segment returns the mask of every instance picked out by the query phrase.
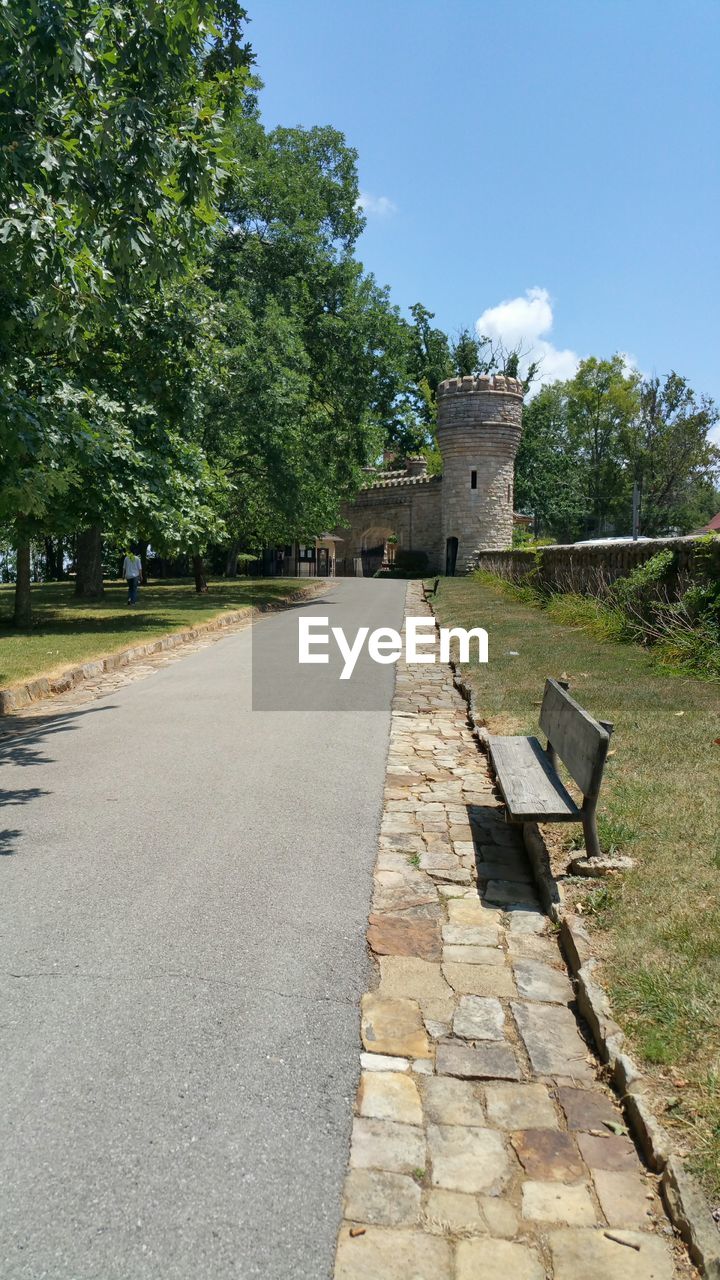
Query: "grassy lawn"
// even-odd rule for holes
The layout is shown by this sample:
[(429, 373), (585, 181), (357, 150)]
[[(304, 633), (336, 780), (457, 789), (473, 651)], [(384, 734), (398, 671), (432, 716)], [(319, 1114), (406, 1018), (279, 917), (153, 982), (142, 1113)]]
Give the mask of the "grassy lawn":
[(127, 587), (120, 581), (106, 583), (104, 599), (91, 603), (75, 600), (72, 583), (56, 583), (34, 586), (32, 590), (34, 623), (31, 631), (16, 631), (11, 621), (14, 587), (0, 585), (0, 687), (56, 672), (72, 665), (110, 654), (129, 646), (207, 621), (225, 612), (284, 599), (308, 580), (287, 579), (211, 580), (207, 594), (197, 595), (192, 581), (159, 580), (141, 587), (137, 605), (131, 609), (126, 606)]
[[(476, 692), (479, 714), (484, 714), (491, 730), (502, 733), (535, 733), (545, 677), (567, 675), (575, 698), (596, 717), (614, 721), (613, 755), (608, 759), (600, 802), (600, 842), (636, 859), (634, 871), (602, 881), (569, 880), (566, 885), (590, 923), (616, 1017), (629, 1037), (631, 1050), (654, 1078), (662, 1120), (675, 1130), (679, 1148), (712, 1197), (720, 1196), (720, 750), (718, 743), (720, 694), (717, 683), (663, 673), (638, 646), (598, 639), (582, 628), (560, 625), (536, 607), (515, 601), (501, 587), (460, 578), (441, 580), (436, 607), (443, 625), (483, 625), (489, 632), (489, 664), (466, 668)], [(578, 826), (545, 827), (556, 865), (566, 866)]]

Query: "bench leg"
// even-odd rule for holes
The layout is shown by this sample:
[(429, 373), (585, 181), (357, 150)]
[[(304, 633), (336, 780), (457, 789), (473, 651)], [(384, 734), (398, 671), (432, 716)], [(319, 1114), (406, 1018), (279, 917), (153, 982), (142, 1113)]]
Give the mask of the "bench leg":
[(582, 818), (586, 855), (589, 859), (602, 857), (596, 821), (596, 805), (585, 800), (582, 807)]

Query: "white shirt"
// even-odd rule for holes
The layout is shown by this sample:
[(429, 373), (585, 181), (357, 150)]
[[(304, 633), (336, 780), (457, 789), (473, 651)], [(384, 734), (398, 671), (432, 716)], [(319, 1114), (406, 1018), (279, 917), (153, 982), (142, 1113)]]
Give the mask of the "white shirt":
[(128, 579), (142, 576), (142, 563), (140, 557), (133, 555), (125, 556), (122, 573), (124, 578)]

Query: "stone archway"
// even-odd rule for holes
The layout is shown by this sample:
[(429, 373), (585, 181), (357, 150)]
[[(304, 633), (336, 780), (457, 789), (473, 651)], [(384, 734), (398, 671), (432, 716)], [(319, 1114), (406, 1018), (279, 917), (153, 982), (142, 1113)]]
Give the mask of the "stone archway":
[(360, 539), (360, 552), (364, 577), (372, 576), (384, 565), (393, 564), (396, 545), (399, 545), (399, 540), (393, 528), (386, 524), (371, 526), (362, 533)]

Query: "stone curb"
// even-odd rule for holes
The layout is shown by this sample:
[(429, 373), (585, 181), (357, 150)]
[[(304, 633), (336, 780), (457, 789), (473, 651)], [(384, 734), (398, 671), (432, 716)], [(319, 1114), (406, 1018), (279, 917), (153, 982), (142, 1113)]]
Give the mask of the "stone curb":
[(53, 677), (39, 677), (31, 681), (0, 689), (0, 717), (22, 709), (32, 704), (66, 692), (92, 678), (126, 666), (132, 661), (175, 648), (204, 635), (252, 617), (253, 612), (265, 613), (278, 611), (290, 604), (316, 595), (327, 585), (323, 579), (323, 588), (319, 586), (298, 589), (281, 601), (275, 601), (259, 606), (248, 606), (242, 609), (226, 613), (197, 626), (156, 638), (152, 641), (122, 649), (111, 655), (68, 668)]
[[(583, 925), (564, 903), (561, 888), (552, 874), (548, 851), (537, 824), (530, 823), (523, 826), (523, 836), (542, 904), (550, 918), (559, 928), (560, 940), (576, 990), (579, 1010), (591, 1029), (600, 1057), (608, 1066), (611, 1083), (620, 1097), (630, 1129), (650, 1167), (661, 1176), (660, 1189), (670, 1220), (687, 1245), (691, 1257), (707, 1280), (720, 1280), (720, 1238), (701, 1189), (673, 1152), (671, 1136), (651, 1111), (647, 1082), (633, 1060), (623, 1052), (624, 1036), (618, 1024), (613, 1020), (607, 995), (593, 979), (593, 971), (597, 964), (588, 934)], [(468, 705), (468, 719), (482, 751), (487, 752), (487, 733), (484, 721), (477, 712), (473, 691), (463, 678), (460, 665), (451, 660), (454, 683)], [(432, 609), (432, 597), (426, 597)]]

